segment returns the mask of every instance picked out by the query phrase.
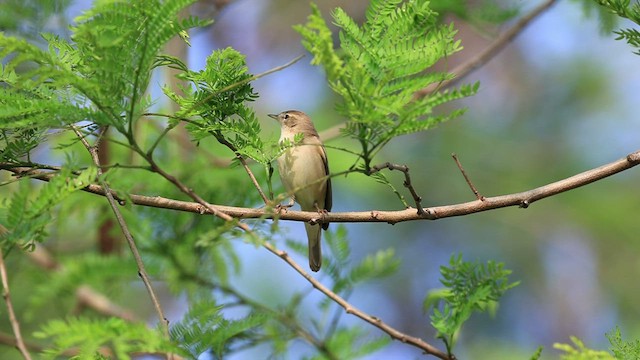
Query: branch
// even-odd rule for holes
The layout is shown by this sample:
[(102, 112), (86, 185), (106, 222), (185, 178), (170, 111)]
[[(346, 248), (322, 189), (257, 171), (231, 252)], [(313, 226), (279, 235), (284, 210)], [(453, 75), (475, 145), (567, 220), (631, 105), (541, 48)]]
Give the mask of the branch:
[(436, 348), (419, 338), (408, 335), (392, 327), (380, 319), (365, 312), (353, 306), (346, 300), (326, 287), (307, 272), (298, 264), (290, 258), (286, 252), (277, 249), (269, 243), (264, 243), (264, 247), (282, 259), (309, 282), (318, 290), (339, 305), (344, 308), (347, 314), (351, 314), (367, 322), (385, 332), (394, 339), (411, 345), (423, 350), (424, 352), (435, 356), (441, 359), (449, 360), (452, 359), (449, 355)]
[[(0, 274), (3, 290), (2, 294), (5, 300), (12, 329), (15, 336), (15, 345), (22, 355), (25, 360), (31, 360), (30, 354), (23, 340), (20, 329), (20, 325), (15, 314), (12, 303), (10, 293), (7, 274), (4, 259), (4, 254), (0, 246)], [(4, 232), (4, 228), (0, 228), (0, 235)]]
[(459, 81), (471, 72), (487, 63), (492, 59), (508, 44), (518, 35), (523, 31), (525, 27), (546, 10), (556, 3), (557, 0), (548, 0), (543, 3), (521, 18), (509, 29), (501, 34), (487, 47), (480, 53), (463, 63), (455, 67), (451, 72), (455, 76), (451, 80), (447, 80), (442, 82), (430, 85), (425, 88), (414, 93), (414, 99), (418, 99), (429, 95), (439, 88), (448, 87)]
[[(511, 206), (527, 207), (536, 201), (592, 183), (626, 170), (640, 164), (640, 149), (623, 158), (591, 170), (586, 171), (568, 178), (524, 192), (485, 198), (481, 201), (479, 200), (456, 204), (424, 208), (425, 214), (420, 217), (414, 208), (394, 211), (383, 211), (373, 210), (357, 212), (330, 212), (324, 215), (327, 222), (384, 222), (392, 224), (405, 221), (424, 220), (435, 220), (443, 218), (466, 215)], [(291, 211), (279, 214), (263, 208), (259, 209), (217, 205), (213, 205), (218, 214), (224, 214), (228, 218), (262, 218), (309, 222), (317, 219), (318, 212)], [(134, 204), (144, 206), (169, 209), (202, 214), (214, 213), (199, 203), (181, 201), (160, 197), (153, 197), (133, 194), (128, 196)], [(9, 164), (0, 163), (0, 169), (10, 171), (19, 176), (27, 176), (31, 178), (47, 181), (55, 175), (47, 172), (26, 167), (14, 167)], [(99, 195), (105, 196), (105, 191), (102, 186), (90, 184), (82, 190)], [(125, 205), (127, 197), (111, 194), (119, 203)]]
[(236, 157), (240, 162), (247, 173), (254, 186), (263, 200), (265, 204), (269, 204), (269, 199), (265, 194), (253, 173), (249, 167), (244, 157), (238, 152), (237, 148), (226, 139), (220, 132), (211, 134), (217, 139), (217, 141), (221, 144), (233, 151)]
[[(107, 200), (125, 237), (136, 262), (138, 269), (138, 273), (142, 280), (148, 292), (159, 319), (161, 324), (161, 327), (166, 338), (169, 339), (169, 335), (168, 320), (165, 316), (156, 294), (152, 287), (150, 279), (147, 273), (143, 262), (134, 240), (111, 192), (108, 185), (105, 181), (101, 180), (100, 181), (104, 189)], [(90, 145), (84, 136), (72, 125), (72, 128), (90, 154), (93, 162), (97, 169), (99, 179), (102, 175), (102, 170), (100, 167), (100, 161), (96, 146)], [(98, 143), (106, 131), (107, 127), (105, 127), (95, 143)], [(172, 354), (167, 354), (168, 359), (172, 358)]]

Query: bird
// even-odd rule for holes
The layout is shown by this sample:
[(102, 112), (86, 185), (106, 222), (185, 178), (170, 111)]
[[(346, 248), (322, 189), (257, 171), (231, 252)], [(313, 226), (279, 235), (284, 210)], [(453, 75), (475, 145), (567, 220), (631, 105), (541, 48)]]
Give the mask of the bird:
[[(332, 190), (326, 150), (309, 116), (302, 111), (294, 110), (288, 110), (277, 114), (268, 114), (268, 116), (278, 121), (281, 126), (280, 144), (288, 141), (293, 145), (285, 150), (277, 159), (279, 174), (285, 189), (292, 199), (288, 206), (292, 206), (294, 201), (298, 203), (303, 211), (317, 211), (323, 214), (330, 211), (332, 206)], [(322, 222), (321, 225), (317, 224), (305, 223), (305, 228), (308, 240), (309, 266), (315, 272), (319, 271), (322, 259), (321, 250), (321, 229), (328, 230), (329, 222)], [(302, 134), (302, 140), (297, 143), (293, 143), (297, 134)]]

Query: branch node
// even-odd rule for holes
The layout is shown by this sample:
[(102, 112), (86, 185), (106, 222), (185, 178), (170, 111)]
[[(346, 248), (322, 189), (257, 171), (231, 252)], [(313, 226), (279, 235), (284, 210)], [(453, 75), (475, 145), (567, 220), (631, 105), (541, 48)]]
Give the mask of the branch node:
[(416, 205), (417, 212), (421, 217), (424, 213), (421, 203), (423, 197), (419, 196), (412, 185), (411, 180), (409, 173), (409, 166), (405, 165), (394, 164), (386, 161), (386, 163), (374, 166), (369, 170), (369, 175), (370, 175), (383, 169), (386, 168), (390, 170), (395, 170), (400, 171), (404, 173), (405, 177), (403, 184), (410, 192), (413, 198)]
[(640, 151), (637, 151), (628, 155), (627, 156), (627, 161), (634, 164), (640, 163)]
[(521, 208), (525, 209), (529, 207), (530, 203), (531, 202), (527, 199), (526, 199), (522, 201), (521, 202), (519, 206)]

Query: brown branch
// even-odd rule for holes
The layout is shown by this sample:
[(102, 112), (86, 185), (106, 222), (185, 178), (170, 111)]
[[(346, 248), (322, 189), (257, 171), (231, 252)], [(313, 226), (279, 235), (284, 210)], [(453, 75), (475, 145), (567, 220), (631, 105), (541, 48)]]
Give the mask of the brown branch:
[[(4, 260), (4, 254), (0, 246), (0, 276), (3, 289), (2, 294), (6, 304), (11, 325), (15, 338), (15, 345), (25, 360), (31, 360), (31, 356), (25, 344), (21, 333), (20, 326), (13, 308), (8, 281), (8, 278)], [(0, 235), (4, 232), (4, 228), (0, 228)]]
[(381, 320), (381, 319), (366, 313), (350, 304), (349, 302), (332, 291), (314, 278), (299, 265), (289, 257), (288, 253), (277, 249), (269, 243), (264, 243), (264, 247), (282, 259), (309, 282), (313, 285), (312, 286), (324, 294), (343, 308), (347, 314), (351, 314), (367, 322), (385, 332), (394, 339), (409, 344), (418, 348), (429, 354), (433, 355), (439, 358), (448, 360), (452, 359), (449, 355), (445, 353), (419, 338), (411, 336), (397, 330)]
[(452, 86), (474, 70), (482, 66), (492, 59), (508, 44), (518, 35), (523, 31), (525, 27), (546, 10), (556, 3), (558, 0), (548, 0), (535, 8), (529, 13), (522, 17), (509, 29), (501, 34), (487, 47), (477, 55), (452, 69), (450, 73), (454, 75), (452, 79), (430, 85), (425, 88), (414, 93), (414, 99), (418, 99), (429, 95), (440, 88)]
[(458, 168), (459, 169), (468, 185), (478, 200), (482, 201), (484, 200), (484, 196), (480, 195), (477, 189), (471, 181), (464, 169), (456, 154), (452, 152), (452, 156)]
[[(634, 167), (640, 163), (640, 149), (623, 158), (597, 168), (589, 170), (565, 179), (523, 192), (486, 198), (482, 201), (478, 200), (469, 202), (425, 208), (425, 216), (418, 216), (416, 210), (412, 208), (394, 211), (385, 211), (373, 210), (357, 212), (330, 212), (325, 215), (327, 222), (383, 222), (394, 224), (399, 222), (419, 220), (435, 220), (443, 218), (466, 215), (505, 207), (516, 206), (525, 208), (534, 202), (564, 192), (580, 187)], [(289, 211), (279, 214), (264, 208), (257, 209), (218, 205), (213, 205), (218, 214), (224, 214), (231, 218), (261, 218), (272, 219), (276, 217), (282, 220), (301, 221), (308, 222), (317, 219), (317, 212)], [(160, 197), (153, 197), (133, 194), (128, 196), (134, 204), (138, 205), (204, 214), (214, 213), (199, 203), (181, 201)], [(0, 169), (10, 171), (19, 176), (28, 176), (32, 178), (47, 181), (54, 175), (47, 172), (26, 167), (16, 167), (0, 163)], [(104, 196), (106, 191), (100, 185), (87, 185), (83, 190), (92, 193)], [(120, 204), (125, 204), (126, 197), (113, 194)]]
[(424, 216), (425, 212), (421, 204), (422, 199), (416, 192), (411, 182), (408, 166), (404, 165), (393, 164), (387, 161), (386, 163), (374, 166), (370, 168), (369, 175), (370, 175), (379, 171), (385, 168), (392, 170), (397, 170), (403, 172), (405, 176), (405, 180), (403, 184), (410, 192), (414, 200), (416, 205), (417, 213), (420, 216)]
[(121, 307), (114, 303), (106, 296), (96, 291), (88, 285), (81, 285), (76, 290), (75, 296), (78, 302), (77, 308), (88, 307), (101, 314), (108, 316), (117, 317), (130, 322), (134, 322), (139, 320), (135, 314), (128, 310)]
[[(156, 294), (153, 288), (149, 277), (132, 235), (118, 207), (115, 199), (111, 192), (107, 183), (103, 181), (101, 181), (104, 192), (109, 204), (124, 235), (131, 251), (133, 255), (138, 268), (138, 274), (142, 280), (148, 292), (160, 322), (165, 337), (169, 340), (169, 335), (168, 320), (165, 316)], [(100, 160), (97, 145), (108, 128), (104, 127), (96, 142), (96, 145), (90, 145), (84, 136), (72, 125), (72, 128), (90, 154), (93, 162), (97, 168), (98, 178), (102, 175), (102, 170), (100, 167)], [(167, 354), (168, 359), (172, 358), (172, 354)]]

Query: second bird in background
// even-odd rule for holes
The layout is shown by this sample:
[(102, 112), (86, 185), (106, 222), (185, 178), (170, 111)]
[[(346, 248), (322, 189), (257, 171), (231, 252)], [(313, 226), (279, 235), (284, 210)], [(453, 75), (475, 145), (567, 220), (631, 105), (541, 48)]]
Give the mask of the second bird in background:
[[(276, 114), (269, 114), (268, 116), (278, 121), (281, 126), (280, 143), (286, 139), (293, 143), (295, 135), (301, 133), (303, 137), (301, 142), (289, 148), (277, 159), (280, 178), (286, 190), (301, 207), (302, 211), (315, 211), (322, 212), (331, 210), (332, 200), (331, 182), (329, 176), (329, 170), (326, 151), (310, 118), (303, 112), (295, 110), (289, 110)], [(309, 251), (309, 265), (312, 271), (318, 271), (321, 266), (321, 229), (327, 230), (329, 223), (322, 223), (322, 227), (317, 224), (304, 223), (307, 234)]]

